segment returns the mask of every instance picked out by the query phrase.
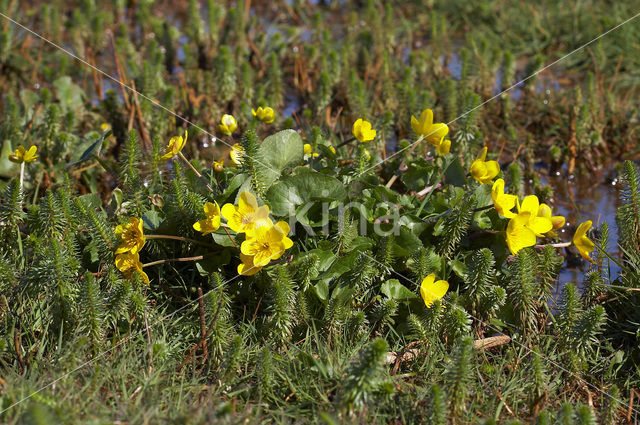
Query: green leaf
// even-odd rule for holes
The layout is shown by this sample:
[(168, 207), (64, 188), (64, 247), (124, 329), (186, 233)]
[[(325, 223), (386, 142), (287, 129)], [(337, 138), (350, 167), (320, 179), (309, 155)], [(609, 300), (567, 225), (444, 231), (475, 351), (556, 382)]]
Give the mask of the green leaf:
[(408, 299), (415, 298), (418, 296), (413, 292), (400, 283), (397, 279), (390, 279), (383, 284), (380, 289), (381, 293), (392, 299), (397, 299), (395, 300), (404, 299)]
[(264, 167), (263, 182), (268, 189), (281, 175), (284, 170), (301, 162), (304, 156), (302, 139), (298, 133), (294, 130), (283, 130), (264, 139), (258, 149), (260, 162)]
[(69, 111), (77, 112), (84, 107), (84, 101), (85, 95), (81, 87), (73, 83), (69, 76), (63, 76), (54, 81), (53, 84), (57, 92), (57, 96), (60, 102), (60, 106), (65, 113)]
[(205, 254), (203, 259), (196, 262), (196, 268), (201, 276), (207, 276), (214, 272), (218, 270), (223, 266), (229, 263), (231, 259), (231, 256), (229, 250), (223, 250), (225, 251), (209, 254)]
[(346, 196), (346, 191), (344, 186), (338, 179), (315, 171), (307, 170), (286, 177), (272, 186), (268, 191), (265, 197), (270, 207), (272, 213), (276, 216), (286, 216), (294, 213), (297, 207), (315, 201), (328, 201), (343, 200)]
[(67, 168), (92, 158), (99, 155), (104, 141), (106, 137), (112, 133), (112, 129), (110, 129), (100, 135), (97, 140), (90, 139), (81, 143), (76, 149), (72, 157), (73, 158), (77, 157), (79, 152), (82, 152), (77, 160), (71, 162), (65, 165)]
[(405, 257), (410, 255), (421, 247), (422, 247), (422, 242), (408, 227), (402, 226), (399, 231), (394, 240), (395, 244), (394, 252), (397, 256), (401, 257)]
[(328, 284), (324, 281), (319, 281), (313, 288), (315, 293), (322, 302), (326, 304), (326, 303), (328, 296), (329, 291)]
[(465, 168), (461, 165), (460, 161), (456, 158), (452, 162), (445, 173), (446, 181), (451, 184), (455, 186), (461, 187), (465, 185), (466, 181), (466, 176), (467, 172)]

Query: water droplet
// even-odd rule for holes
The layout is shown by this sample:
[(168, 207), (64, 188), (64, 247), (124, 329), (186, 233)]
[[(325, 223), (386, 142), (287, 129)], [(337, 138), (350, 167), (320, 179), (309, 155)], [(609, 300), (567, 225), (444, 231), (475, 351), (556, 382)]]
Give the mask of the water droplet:
[(208, 144), (205, 140), (205, 142), (203, 142), (203, 148), (208, 148), (209, 146), (209, 142)]
[(561, 174), (560, 171), (556, 171), (555, 175), (558, 176), (562, 175)]
[(531, 179), (529, 179), (528, 182), (529, 184), (533, 184), (533, 180)]
[(545, 92), (548, 96), (551, 92), (548, 88)]
[(40, 84), (39, 83), (35, 83), (34, 86), (34, 87), (36, 90), (40, 88)]
[(546, 98), (544, 101), (543, 99), (543, 104), (546, 104), (544, 105), (548, 104), (548, 100)]
[(143, 183), (144, 187), (147, 188), (149, 187), (149, 181), (147, 180), (146, 179)]
[(293, 47), (293, 52), (296, 53), (299, 51), (299, 48), (296, 46)]

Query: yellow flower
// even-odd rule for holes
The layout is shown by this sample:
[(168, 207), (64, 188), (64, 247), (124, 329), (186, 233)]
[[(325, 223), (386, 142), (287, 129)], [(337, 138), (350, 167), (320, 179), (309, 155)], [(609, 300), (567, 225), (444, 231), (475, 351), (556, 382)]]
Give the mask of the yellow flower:
[(206, 218), (197, 222), (193, 224), (193, 228), (197, 231), (201, 232), (203, 236), (215, 232), (220, 226), (221, 217), (220, 213), (220, 209), (216, 201), (214, 203), (206, 202), (204, 206), (204, 210)]
[(376, 134), (376, 130), (372, 129), (371, 123), (360, 118), (353, 125), (352, 131), (357, 140), (361, 143), (368, 142), (374, 140)]
[(555, 237), (558, 235), (554, 231), (559, 229), (564, 226), (566, 221), (564, 216), (552, 216), (552, 209), (546, 203), (541, 203), (538, 212), (538, 216), (545, 217), (551, 220), (552, 224), (552, 230), (546, 233), (551, 237)]
[(111, 125), (110, 124), (105, 122), (106, 123), (102, 123), (100, 126), (101, 131), (104, 132), (109, 131), (107, 130), (111, 129)]
[(312, 152), (312, 148), (311, 144), (304, 144), (303, 146), (305, 158), (312, 156), (315, 158), (319, 156), (319, 153), (315, 152)]
[(291, 247), (294, 243), (287, 236), (289, 232), (289, 226), (285, 221), (281, 221), (271, 226), (258, 226), (254, 228), (249, 239), (245, 240), (240, 247), (243, 254), (253, 256), (253, 261), (254, 265), (260, 267), (265, 266), (271, 261), (277, 259), (283, 254), (285, 250)]
[(256, 222), (268, 218), (269, 208), (265, 205), (258, 207), (257, 201), (254, 195), (249, 192), (243, 191), (240, 196), (237, 207), (231, 204), (225, 204), (222, 208), (222, 214), (227, 220), (228, 226), (237, 233), (241, 233), (251, 231), (256, 224)]
[(13, 154), (7, 151), (8, 159), (12, 162), (20, 164), (24, 162), (28, 163), (36, 161), (38, 157), (36, 154), (37, 148), (35, 145), (31, 146), (28, 151), (20, 144), (15, 150)]
[(245, 152), (243, 146), (237, 143), (232, 146), (230, 151), (229, 154), (230, 158), (232, 161), (236, 166), (241, 166), (243, 163), (243, 158), (245, 154)]
[(237, 128), (237, 121), (232, 115), (226, 114), (221, 118), (221, 122), (218, 126), (218, 130), (225, 135), (230, 136)]
[(127, 252), (131, 252), (133, 254), (140, 252), (146, 241), (146, 239), (143, 233), (143, 221), (135, 217), (131, 217), (128, 223), (119, 225), (115, 228), (115, 232), (122, 242), (115, 252), (115, 254), (119, 254)]
[(371, 159), (371, 155), (369, 151), (367, 149), (363, 149), (363, 157), (365, 161), (369, 161)]
[(238, 265), (237, 271), (239, 275), (250, 276), (255, 274), (259, 272), (264, 266), (254, 266), (254, 256), (246, 255), (241, 253), (240, 256), (242, 263)]
[(541, 237), (546, 233), (552, 230), (553, 226), (552, 222), (550, 218), (537, 215), (540, 210), (538, 197), (534, 195), (526, 196), (521, 205), (518, 201), (517, 206), (518, 212), (529, 212), (529, 221), (524, 225), (534, 232), (536, 236)]
[(517, 196), (509, 194), (504, 194), (504, 189), (505, 183), (503, 179), (497, 179), (493, 185), (491, 194), (496, 211), (501, 215), (507, 218), (511, 218), (517, 215), (511, 211), (516, 205), (517, 201)]
[(336, 150), (334, 146), (332, 144), (331, 146), (330, 144), (329, 149), (334, 155), (336, 154)]
[(213, 168), (215, 172), (222, 172), (224, 168), (224, 161), (214, 161), (213, 164)]
[(507, 245), (511, 253), (514, 255), (523, 248), (535, 245), (536, 241), (536, 235), (533, 230), (527, 227), (531, 216), (530, 212), (524, 211), (520, 212), (509, 221), (506, 232), (506, 239)]
[(420, 287), (420, 293), (425, 304), (429, 309), (435, 300), (443, 298), (447, 292), (449, 288), (449, 284), (446, 280), (441, 280), (435, 281), (435, 274), (431, 274), (426, 277), (423, 280)]
[(184, 138), (181, 136), (175, 136), (171, 138), (169, 142), (165, 148), (163, 155), (158, 158), (162, 161), (168, 160), (172, 158), (176, 155), (181, 152), (186, 143), (188, 135), (186, 130)]
[(588, 261), (595, 264), (594, 260), (590, 258), (589, 254), (594, 250), (595, 246), (593, 242), (586, 236), (587, 231), (591, 228), (592, 224), (591, 219), (580, 224), (577, 229), (574, 235), (573, 239), (573, 243), (576, 247), (583, 258)]
[(252, 113), (254, 117), (255, 117), (260, 121), (267, 124), (274, 122), (275, 118), (275, 111), (271, 107), (267, 107), (263, 108), (259, 106), (257, 110), (252, 109)]
[(115, 261), (116, 267), (124, 274), (127, 279), (133, 279), (133, 273), (135, 272), (139, 273), (142, 279), (145, 284), (149, 285), (149, 279), (147, 274), (143, 270), (143, 266), (139, 259), (139, 254), (137, 253), (126, 252), (116, 256)]
[(487, 147), (484, 147), (482, 153), (472, 164), (470, 168), (470, 172), (474, 179), (476, 179), (479, 183), (483, 184), (492, 183), (493, 178), (494, 178), (498, 175), (500, 171), (500, 167), (497, 161), (485, 161), (487, 152)]
[(443, 123), (433, 123), (433, 110), (426, 108), (421, 114), (419, 119), (416, 119), (412, 114), (411, 119), (411, 126), (415, 133), (423, 137), (434, 146), (438, 146), (449, 131), (449, 129), (447, 125)]
[(451, 142), (449, 139), (443, 139), (441, 143), (437, 146), (437, 150), (438, 154), (442, 155), (446, 155), (450, 152)]

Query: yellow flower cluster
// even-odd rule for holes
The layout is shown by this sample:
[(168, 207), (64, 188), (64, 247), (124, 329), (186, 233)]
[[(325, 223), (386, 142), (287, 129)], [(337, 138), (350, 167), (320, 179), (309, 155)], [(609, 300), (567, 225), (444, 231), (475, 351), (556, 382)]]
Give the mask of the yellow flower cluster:
[(288, 224), (282, 221), (274, 224), (269, 217), (269, 209), (267, 205), (259, 206), (254, 195), (246, 191), (240, 194), (238, 205), (228, 204), (223, 205), (221, 213), (227, 220), (228, 227), (238, 233), (246, 233), (246, 240), (242, 243), (240, 257), (242, 262), (238, 267), (238, 273), (247, 276), (255, 274), (272, 261), (281, 257), (285, 250), (291, 247), (293, 243), (287, 236), (290, 230)]
[(145, 284), (149, 285), (149, 279), (147, 275), (143, 270), (143, 266), (139, 259), (139, 253), (143, 247), (146, 241), (143, 231), (143, 221), (135, 217), (131, 217), (128, 223), (119, 225), (115, 228), (115, 232), (120, 240), (120, 244), (115, 252), (116, 256), (115, 261), (116, 266), (128, 279), (132, 279), (135, 273), (139, 274)]
[[(503, 179), (497, 179), (493, 185), (491, 194), (496, 211), (502, 216), (510, 219), (506, 232), (506, 242), (510, 251), (514, 256), (521, 249), (535, 245), (538, 237), (549, 236), (553, 237), (558, 236), (554, 231), (564, 227), (566, 220), (562, 215), (553, 215), (551, 207), (544, 203), (540, 203), (536, 195), (529, 195), (520, 202), (516, 195), (508, 194), (504, 192), (505, 183)], [(592, 261), (588, 254), (595, 248), (593, 242), (586, 237), (586, 232), (591, 226), (591, 221), (587, 221), (579, 226), (574, 236), (573, 241), (581, 256), (587, 260)], [(517, 213), (512, 211), (516, 207)]]
[(252, 109), (252, 113), (255, 118), (264, 123), (269, 124), (275, 122), (275, 111), (270, 107), (258, 107), (257, 110)]
[(411, 125), (414, 132), (426, 140), (437, 149), (438, 154), (445, 155), (449, 153), (451, 145), (451, 141), (445, 138), (449, 131), (447, 124), (443, 123), (433, 123), (433, 111), (427, 108), (422, 111), (419, 119), (412, 115), (411, 118)]

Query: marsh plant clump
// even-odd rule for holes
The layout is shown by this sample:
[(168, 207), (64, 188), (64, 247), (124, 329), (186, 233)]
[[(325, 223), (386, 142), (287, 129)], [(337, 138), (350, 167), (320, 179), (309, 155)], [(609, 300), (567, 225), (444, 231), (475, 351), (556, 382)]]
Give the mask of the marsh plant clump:
[[(618, 423), (639, 421), (640, 297), (640, 172), (631, 160), (616, 167), (621, 187), (615, 229), (592, 215), (573, 223), (558, 207), (547, 174), (585, 175), (616, 159), (633, 158), (638, 117), (633, 98), (638, 25), (623, 26), (558, 63), (560, 87), (536, 71), (637, 13), (622, 4), (542, 1), (535, 5), (483, 2), (358, 2), (183, 1), (171, 3), (82, 0), (72, 5), (55, 1), (32, 8), (0, 0), (0, 71), (2, 90), (0, 181), (0, 421), (4, 423), (426, 423)], [(560, 281), (561, 271), (580, 270), (580, 280)], [(496, 43), (509, 33), (509, 44)]]

